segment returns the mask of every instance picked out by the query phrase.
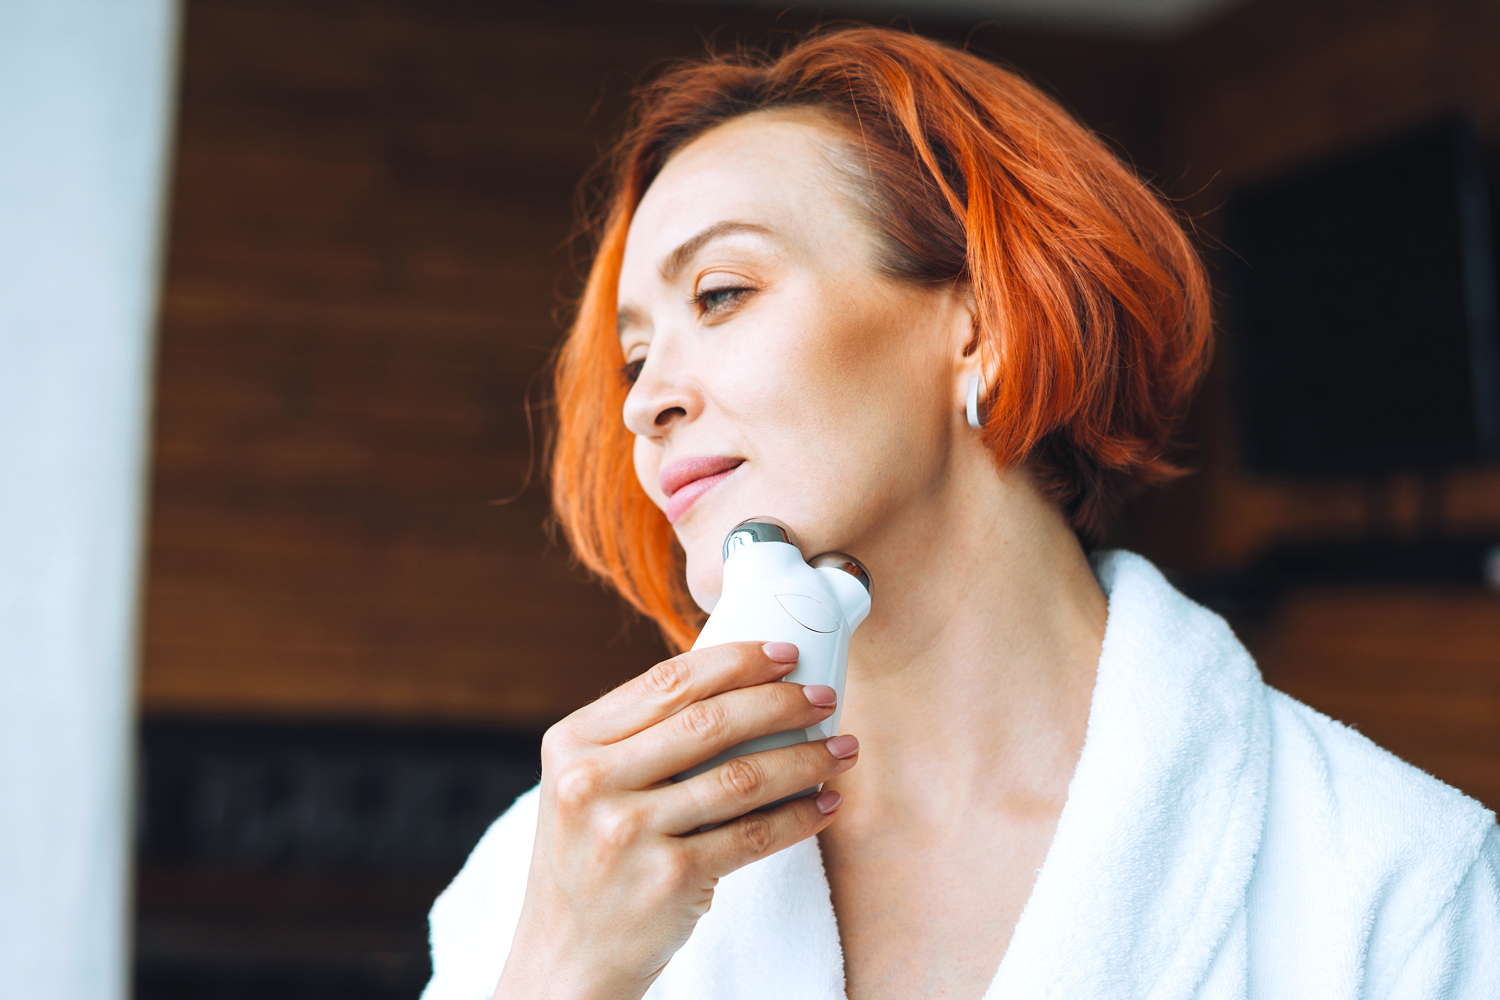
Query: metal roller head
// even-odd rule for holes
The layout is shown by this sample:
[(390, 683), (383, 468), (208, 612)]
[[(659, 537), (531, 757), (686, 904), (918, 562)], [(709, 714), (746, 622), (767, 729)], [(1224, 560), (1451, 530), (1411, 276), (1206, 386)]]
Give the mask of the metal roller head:
[(726, 561), (730, 554), (741, 546), (765, 542), (782, 542), (797, 546), (794, 534), (790, 528), (779, 520), (769, 517), (755, 517), (741, 522), (731, 529), (724, 541), (722, 548), (722, 556)]
[(814, 568), (832, 567), (843, 571), (855, 577), (864, 587), (868, 593), (871, 589), (871, 579), (867, 570), (859, 560), (847, 554), (835, 552), (828, 552), (815, 557), (808, 563)]

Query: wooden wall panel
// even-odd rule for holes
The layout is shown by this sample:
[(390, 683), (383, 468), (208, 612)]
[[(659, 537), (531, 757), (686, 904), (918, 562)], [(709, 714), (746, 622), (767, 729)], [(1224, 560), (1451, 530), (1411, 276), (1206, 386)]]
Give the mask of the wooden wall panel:
[(534, 457), (523, 404), (553, 344), (575, 183), (597, 151), (589, 118), (610, 65), (639, 66), (690, 39), (582, 32), (536, 5), (508, 18), (477, 4), (198, 2), (188, 8), (168, 276), (163, 312), (142, 702), (147, 711), (360, 715), (481, 720), (520, 726), (543, 725), (661, 656), (650, 627), (628, 628), (617, 600), (584, 580), (540, 529), (548, 511), (539, 488), (520, 489)]

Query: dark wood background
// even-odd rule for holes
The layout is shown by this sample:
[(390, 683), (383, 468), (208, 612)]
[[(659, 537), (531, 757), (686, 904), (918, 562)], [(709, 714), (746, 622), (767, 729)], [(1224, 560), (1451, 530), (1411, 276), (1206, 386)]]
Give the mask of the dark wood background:
[[(563, 545), (548, 543), (528, 409), (575, 283), (567, 248), (577, 184), (618, 121), (630, 87), (670, 60), (741, 42), (763, 45), (817, 22), (819, 11), (671, 3), (288, 0), (188, 0), (161, 331), (141, 702), (145, 714), (454, 721), (535, 730), (655, 661), (661, 649), (650, 628), (571, 566)], [(1057, 95), (1193, 216), (1211, 248), (1217, 207), (1235, 186), (1456, 105), (1470, 109), (1492, 143), (1500, 129), (1500, 4), (1449, 0), (1253, 0), (1176, 39), (1071, 38), (994, 23), (915, 25), (1015, 66)], [(1500, 803), (1500, 598), (1481, 591), (1347, 589), (1296, 592), (1245, 633), (1271, 680), (1492, 805)], [(1357, 533), (1363, 516), (1358, 484), (1295, 487), (1252, 479), (1237, 467), (1219, 370), (1210, 381), (1187, 432), (1199, 475), (1134, 507), (1115, 536), (1168, 566), (1196, 571), (1241, 565), (1273, 541)], [(1446, 482), (1447, 521), (1457, 529), (1500, 529), (1500, 475), (1474, 471)], [(1389, 484), (1399, 530), (1415, 530), (1415, 485)]]

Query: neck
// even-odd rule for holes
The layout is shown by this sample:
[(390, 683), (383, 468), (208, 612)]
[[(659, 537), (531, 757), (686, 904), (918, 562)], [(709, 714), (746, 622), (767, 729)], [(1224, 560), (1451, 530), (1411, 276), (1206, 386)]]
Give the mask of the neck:
[(861, 765), (839, 779), (838, 786), (863, 804), (859, 814), (888, 822), (893, 816), (930, 817), (933, 825), (945, 825), (957, 811), (1006, 803), (1060, 804), (1082, 744), (1107, 612), (1106, 602), (1076, 538), (1056, 509), (1044, 501), (1024, 470), (997, 473), (987, 454), (966, 464), (973, 472), (934, 492), (931, 503), (871, 541), (875, 605), (852, 642), (841, 729), (861, 738)]

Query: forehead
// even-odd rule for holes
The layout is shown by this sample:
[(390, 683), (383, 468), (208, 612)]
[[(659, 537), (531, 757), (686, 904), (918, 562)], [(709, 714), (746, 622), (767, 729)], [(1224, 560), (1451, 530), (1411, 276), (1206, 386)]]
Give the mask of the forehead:
[(628, 235), (621, 277), (621, 297), (645, 282), (658, 283), (657, 266), (672, 250), (710, 226), (726, 221), (744, 222), (771, 230), (788, 251), (849, 244), (850, 228), (857, 228), (852, 188), (858, 181), (846, 164), (849, 153), (836, 126), (815, 112), (801, 109), (757, 112), (713, 128), (674, 154), (651, 184), (634, 214)]

